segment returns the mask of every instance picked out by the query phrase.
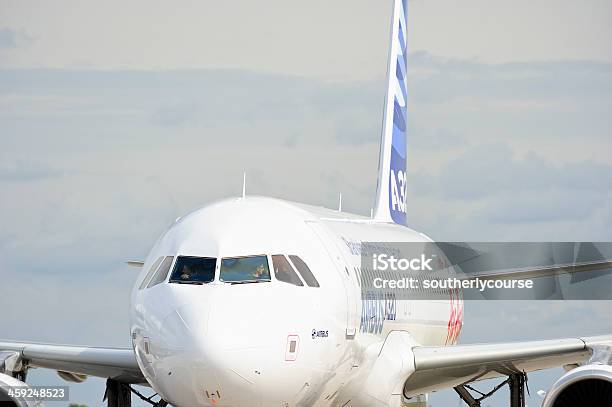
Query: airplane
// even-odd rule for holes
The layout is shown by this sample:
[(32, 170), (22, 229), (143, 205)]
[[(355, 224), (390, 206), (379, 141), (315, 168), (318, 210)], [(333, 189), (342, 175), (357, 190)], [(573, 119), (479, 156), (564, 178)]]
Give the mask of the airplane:
[[(287, 407), (328, 406), (375, 407), (426, 406), (426, 394), (451, 387), (468, 406), (480, 406), (482, 398), (475, 396), (468, 383), (486, 379), (507, 377), (511, 407), (525, 406), (526, 373), (563, 365), (568, 371), (548, 390), (543, 406), (611, 406), (612, 384), (612, 335), (504, 343), (458, 344), (463, 322), (463, 300), (460, 294), (441, 300), (396, 300), (391, 314), (384, 304), (367, 305), (360, 295), (361, 257), (352, 249), (362, 242), (433, 242), (428, 236), (407, 227), (407, 179), (406, 174), (407, 128), (406, 46), (407, 0), (394, 0), (387, 85), (374, 212), (368, 217), (265, 197), (244, 195), (215, 202), (176, 220), (157, 240), (145, 261), (130, 264), (142, 268), (131, 293), (130, 314), (131, 348), (122, 349), (6, 341), (0, 343), (0, 394), (15, 386), (27, 387), (27, 373), (30, 368), (54, 369), (66, 381), (80, 383), (89, 376), (105, 378), (108, 407), (130, 407), (132, 392), (156, 406), (234, 406)], [(159, 401), (144, 397), (131, 386), (146, 385), (159, 395)], [(9, 396), (14, 406), (33, 405), (31, 401)]]

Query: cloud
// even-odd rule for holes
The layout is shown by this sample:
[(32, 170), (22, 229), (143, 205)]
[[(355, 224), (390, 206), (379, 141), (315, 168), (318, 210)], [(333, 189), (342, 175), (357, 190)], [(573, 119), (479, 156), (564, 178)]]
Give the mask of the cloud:
[(472, 60), (443, 58), (422, 52), (410, 54), (409, 96), (410, 118), (417, 121), (418, 127), (424, 128), (420, 123), (454, 125), (451, 130), (470, 139), (477, 138), (481, 141), (486, 136), (504, 137), (510, 142), (518, 142), (527, 138), (548, 139), (577, 139), (587, 134), (604, 140), (612, 129), (609, 112), (611, 104), (609, 96), (612, 92), (612, 64), (608, 62), (592, 61), (569, 61), (527, 62), (507, 64), (488, 64)]
[[(27, 154), (32, 162), (43, 156), (46, 163), (62, 163), (60, 173), (105, 173), (104, 185), (112, 185), (111, 176), (152, 177), (162, 180), (171, 192), (163, 199), (177, 199), (168, 219), (205, 202), (239, 190), (242, 170), (252, 173), (267, 163), (261, 176), (267, 183), (250, 181), (250, 191), (336, 207), (338, 193), (344, 193), (345, 207), (367, 215), (372, 206), (385, 81), (325, 81), (294, 76), (231, 70), (116, 72), (110, 71), (14, 70), (0, 72), (0, 124), (6, 131), (1, 138), (5, 157)], [(485, 239), (498, 235), (488, 231), (502, 223), (508, 236), (522, 236), (538, 218), (559, 233), (569, 234), (569, 225), (560, 221), (573, 219), (571, 231), (597, 229), (597, 237), (607, 233), (594, 221), (609, 219), (604, 193), (611, 180), (609, 158), (605, 151), (609, 115), (590, 120), (592, 113), (581, 107), (584, 100), (604, 100), (591, 86), (564, 100), (576, 113), (574, 125), (569, 125), (553, 103), (534, 112), (516, 107), (504, 87), (487, 85), (508, 75), (527, 89), (532, 78), (524, 73), (536, 65), (539, 77), (549, 70), (566, 89), (580, 89), (581, 70), (602, 73), (594, 79), (606, 90), (607, 64), (562, 62), (490, 65), (471, 60), (446, 59), (427, 54), (413, 55), (412, 76), (417, 83), (411, 89), (409, 125), (410, 218), (414, 225), (438, 237), (472, 232)], [(419, 95), (436, 92), (456, 76), (466, 83), (461, 97), (422, 103)], [(552, 140), (529, 125), (534, 117), (541, 123), (556, 122), (568, 136)], [(5, 161), (4, 178), (44, 176), (41, 171), (17, 174), (13, 158)], [(180, 186), (177, 177), (201, 184), (202, 173), (207, 178), (205, 191)], [(539, 94), (525, 95), (521, 103), (534, 106), (547, 95), (545, 88)], [(76, 178), (64, 179), (73, 189), (83, 188)], [(435, 217), (422, 208), (434, 208), (445, 217)], [(434, 71), (443, 82), (420, 80), (431, 78)], [(105, 166), (113, 161), (112, 174)], [(239, 180), (233, 190), (231, 179)]]
[(5, 27), (0, 27), (0, 49), (5, 49), (16, 48), (26, 43), (34, 41), (34, 37), (30, 36), (25, 30), (16, 30)]
[[(535, 100), (545, 103), (558, 104), (564, 101), (606, 101), (612, 87), (609, 83), (612, 72), (612, 63), (600, 61), (574, 61), (520, 62), (501, 64), (489, 64), (463, 59), (449, 59), (422, 53), (413, 53), (412, 58), (412, 66), (417, 71), (414, 78), (413, 96), (422, 102), (444, 102), (468, 96), (482, 98), (489, 100), (509, 100), (529, 102), (532, 106)], [(420, 92), (426, 88), (428, 92)]]
[(433, 150), (437, 151), (446, 150), (454, 150), (467, 146), (467, 139), (462, 135), (449, 129), (441, 127), (423, 128), (419, 128), (410, 122), (408, 126), (408, 141), (410, 145), (409, 148), (413, 148), (425, 150)]
[(177, 126), (182, 126), (190, 123), (197, 119), (197, 112), (194, 102), (184, 101), (175, 104), (158, 108), (151, 114), (151, 123), (163, 126), (168, 126), (172, 127)]
[(112, 148), (115, 143), (121, 143), (125, 148), (139, 150), (143, 144), (155, 146), (169, 141), (179, 134), (183, 142), (211, 145), (227, 145), (239, 142), (243, 145), (295, 145), (300, 144), (319, 145), (343, 143), (352, 145), (375, 144), (380, 136), (382, 85), (371, 81), (337, 83), (300, 77), (229, 70), (224, 71), (114, 72), (94, 71), (8, 70), (0, 72), (0, 121), (9, 132), (4, 138), (5, 151), (20, 152), (25, 147), (42, 150), (47, 154), (88, 151)]
[(436, 240), (543, 240), (608, 240), (610, 235), (601, 224), (608, 224), (612, 218), (612, 165), (592, 160), (581, 160), (570, 162), (559, 161), (554, 162), (537, 152), (519, 152), (505, 142), (471, 145), (452, 154), (440, 164), (425, 165), (409, 172), (409, 218), (413, 226), (428, 233)]
[(508, 224), (512, 225), (521, 224), (544, 224), (556, 221), (565, 222), (571, 221), (578, 222), (587, 219), (608, 199), (609, 193), (605, 192), (600, 194), (596, 193), (587, 194), (572, 190), (554, 189), (528, 192), (507, 192), (487, 201), (476, 211), (475, 216), (493, 224)]
[(64, 172), (41, 163), (28, 161), (29, 160), (13, 160), (9, 161), (0, 161), (0, 182), (10, 182), (33, 181), (64, 176)]
[(443, 198), (471, 200), (496, 195), (501, 193), (516, 194), (527, 191), (534, 191), (542, 195), (556, 190), (560, 190), (581, 195), (587, 192), (598, 193), (607, 193), (612, 187), (612, 165), (604, 164), (592, 161), (584, 161), (562, 164), (552, 163), (535, 152), (530, 152), (521, 158), (517, 157), (513, 149), (504, 142), (481, 144), (471, 148), (452, 159), (437, 171), (436, 175), (419, 173), (414, 176), (415, 183), (414, 190), (415, 194), (434, 194)]
[(6, 28), (0, 28), (0, 48), (11, 48), (15, 47), (17, 43), (16, 39), (17, 33), (13, 30)]

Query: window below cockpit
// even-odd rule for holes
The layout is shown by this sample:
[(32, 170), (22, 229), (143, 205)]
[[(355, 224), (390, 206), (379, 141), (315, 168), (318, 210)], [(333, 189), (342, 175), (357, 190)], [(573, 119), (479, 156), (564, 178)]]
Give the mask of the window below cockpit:
[(170, 283), (189, 284), (202, 284), (212, 282), (215, 277), (216, 258), (210, 258), (186, 256), (178, 256), (169, 281)]
[(220, 281), (233, 284), (250, 283), (268, 282), (271, 280), (267, 256), (263, 255), (259, 255), (256, 256), (224, 258), (221, 260), (220, 275)]
[(275, 276), (277, 280), (283, 282), (291, 284), (298, 286), (303, 286), (303, 283), (294, 270), (287, 259), (284, 255), (272, 255), (272, 262)]

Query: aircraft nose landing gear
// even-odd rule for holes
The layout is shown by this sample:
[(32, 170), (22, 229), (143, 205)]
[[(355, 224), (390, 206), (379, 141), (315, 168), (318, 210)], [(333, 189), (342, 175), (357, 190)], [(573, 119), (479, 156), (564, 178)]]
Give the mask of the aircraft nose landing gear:
[(131, 395), (130, 386), (126, 384), (111, 379), (107, 379), (106, 386), (106, 390), (104, 396), (103, 401), (107, 401), (107, 407), (131, 407)]

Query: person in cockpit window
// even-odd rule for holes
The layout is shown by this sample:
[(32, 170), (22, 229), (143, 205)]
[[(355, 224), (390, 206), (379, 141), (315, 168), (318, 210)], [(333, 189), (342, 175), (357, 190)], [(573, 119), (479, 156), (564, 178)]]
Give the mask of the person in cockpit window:
[(186, 265), (184, 265), (181, 271), (181, 275), (180, 276), (181, 280), (188, 281), (192, 279), (192, 276), (193, 272), (190, 267), (189, 267)]
[(252, 272), (252, 276), (257, 279), (261, 277), (262, 277), (265, 272), (265, 268), (263, 264), (260, 264), (255, 270), (253, 274)]

